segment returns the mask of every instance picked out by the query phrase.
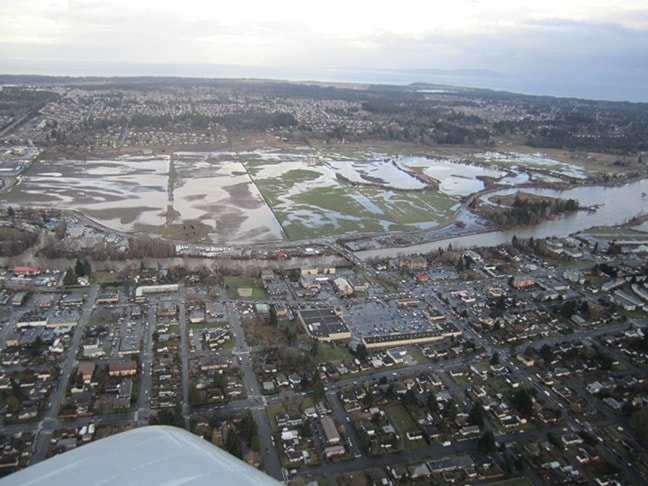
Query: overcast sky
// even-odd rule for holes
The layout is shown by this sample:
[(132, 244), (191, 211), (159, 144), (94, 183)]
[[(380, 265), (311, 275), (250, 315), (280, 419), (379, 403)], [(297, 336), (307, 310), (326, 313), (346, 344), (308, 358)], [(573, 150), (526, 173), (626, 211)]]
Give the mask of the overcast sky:
[(648, 102), (648, 0), (597, 1), (577, 0), (436, 0), (330, 0), (324, 1), (294, 0), (67, 0), (0, 0), (0, 73), (15, 74), (237, 76), (311, 80), (337, 80), (402, 83), (417, 82), (449, 83), (533, 93)]

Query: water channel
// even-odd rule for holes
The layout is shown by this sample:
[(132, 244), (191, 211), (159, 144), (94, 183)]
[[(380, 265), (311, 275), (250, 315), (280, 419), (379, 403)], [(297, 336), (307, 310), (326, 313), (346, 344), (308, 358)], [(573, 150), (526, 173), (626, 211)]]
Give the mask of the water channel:
[[(495, 246), (505, 243), (509, 243), (514, 235), (520, 238), (545, 238), (553, 236), (563, 237), (598, 226), (611, 226), (625, 223), (633, 218), (648, 214), (648, 178), (636, 182), (615, 187), (597, 186), (582, 186), (567, 190), (535, 189), (524, 189), (524, 192), (550, 197), (577, 200), (582, 207), (597, 206), (596, 212), (583, 210), (533, 226), (440, 239), (410, 246), (385, 248), (359, 251), (355, 253), (361, 259), (393, 257), (403, 254), (427, 253), (440, 247), (445, 248), (451, 244), (453, 248), (467, 248), (479, 246)], [(515, 193), (519, 189), (511, 188), (493, 193), (489, 196)]]

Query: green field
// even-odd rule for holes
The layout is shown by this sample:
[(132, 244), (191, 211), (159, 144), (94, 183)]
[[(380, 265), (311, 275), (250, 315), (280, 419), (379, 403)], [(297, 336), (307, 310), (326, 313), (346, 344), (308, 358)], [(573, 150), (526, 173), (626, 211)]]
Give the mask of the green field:
[(366, 160), (369, 165), (376, 156), (370, 152), (354, 150), (350, 153), (333, 153), (311, 149), (304, 153), (292, 151), (286, 161), (258, 159), (251, 156), (243, 162), (248, 173), (281, 224), (289, 239), (305, 239), (315, 237), (354, 233), (369, 233), (389, 231), (413, 231), (421, 229), (421, 225), (443, 222), (450, 217), (457, 200), (434, 190), (402, 190), (379, 187), (370, 183), (364, 184), (352, 183), (336, 175), (336, 170), (327, 164), (328, 160), (356, 162)]
[(238, 289), (243, 289), (252, 288), (252, 296), (248, 300), (263, 300), (267, 299), (267, 295), (264, 289), (262, 288), (259, 280), (254, 278), (231, 276), (225, 276), (225, 286), (227, 290), (229, 298), (234, 299), (244, 299), (238, 295)]
[(387, 414), (395, 428), (397, 429), (401, 438), (408, 448), (415, 449), (423, 447), (426, 445), (425, 440), (416, 440), (412, 441), (408, 440), (406, 436), (407, 432), (419, 431), (418, 427), (406, 409), (403, 405), (398, 404), (389, 406), (386, 410)]
[(319, 343), (317, 359), (326, 362), (333, 364), (337, 364), (343, 361), (353, 359), (353, 357), (348, 347), (344, 345), (333, 345), (325, 343)]

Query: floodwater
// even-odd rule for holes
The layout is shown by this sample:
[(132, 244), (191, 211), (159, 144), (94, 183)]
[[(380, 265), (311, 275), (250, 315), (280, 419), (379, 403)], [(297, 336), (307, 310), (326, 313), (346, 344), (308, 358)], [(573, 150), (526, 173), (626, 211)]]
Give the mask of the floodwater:
[[(285, 238), (284, 229), (275, 214), (280, 214), (285, 228), (293, 224), (321, 230), (320, 234), (335, 235), (345, 231), (389, 231), (400, 227), (407, 214), (411, 215), (409, 226), (412, 230), (433, 228), (455, 211), (459, 198), (483, 190), (482, 176), (492, 178), (505, 185), (512, 185), (542, 178), (549, 180), (562, 177), (585, 178), (582, 168), (548, 159), (541, 154), (526, 155), (486, 152), (475, 157), (484, 164), (472, 165), (453, 160), (423, 157), (391, 157), (370, 149), (350, 154), (303, 148), (290, 150), (265, 149), (238, 153), (226, 152), (177, 152), (172, 155), (123, 156), (110, 159), (42, 161), (33, 165), (19, 178), (19, 182), (4, 194), (7, 204), (77, 210), (104, 226), (126, 232), (145, 230), (172, 222), (197, 220), (208, 226), (210, 239), (217, 244), (241, 244), (281, 240)], [(610, 206), (623, 207), (622, 214), (636, 213), (637, 204), (624, 194), (603, 188), (580, 188), (574, 192), (538, 191), (538, 193), (558, 197), (574, 197), (583, 205), (603, 204), (605, 209), (593, 214), (606, 214)], [(413, 169), (439, 181), (439, 190), (434, 197), (419, 197), (426, 184), (410, 174)], [(265, 187), (272, 200), (266, 201), (258, 187)], [(340, 180), (339, 175), (352, 182), (353, 186)], [(575, 217), (584, 218), (582, 211)]]
[(190, 219), (198, 220), (212, 228), (209, 234), (211, 241), (219, 243), (246, 243), (279, 240), (283, 238), (281, 226), (241, 163), (231, 158), (229, 153), (192, 153), (180, 152), (174, 158), (174, 170), (176, 174), (173, 190), (173, 200), (168, 202), (183, 220)]
[(420, 157), (409, 157), (401, 159), (403, 165), (410, 167), (420, 167), (424, 168), (424, 174), (440, 182), (439, 190), (444, 193), (453, 196), (466, 196), (480, 191), (485, 188), (484, 183), (477, 177), (483, 177), (485, 176), (497, 179), (504, 177), (506, 172), (496, 169), (450, 161), (441, 159), (431, 159)]
[(158, 226), (166, 223), (169, 210), (178, 216), (175, 221), (198, 220), (214, 229), (208, 235), (215, 242), (243, 243), (278, 240), (283, 238), (281, 227), (242, 165), (226, 153), (199, 153), (181, 152), (174, 155), (174, 176), (170, 177), (170, 156), (123, 156), (113, 160), (61, 161), (44, 161), (32, 167), (6, 195), (7, 203), (77, 210), (105, 226), (121, 231), (130, 232), (146, 226)]
[[(582, 207), (597, 206), (596, 210), (591, 212), (583, 210), (532, 226), (501, 231), (494, 231), (465, 236), (435, 240), (424, 244), (355, 252), (362, 259), (377, 257), (395, 257), (401, 254), (411, 254), (426, 253), (440, 248), (445, 248), (450, 244), (455, 248), (467, 248), (479, 246), (496, 246), (500, 244), (509, 243), (514, 235), (520, 238), (533, 238), (563, 237), (598, 226), (611, 226), (626, 223), (634, 218), (648, 214), (648, 178), (637, 182), (616, 187), (594, 186), (578, 187), (573, 189), (561, 191), (545, 189), (524, 189), (525, 192), (546, 196), (578, 200)], [(491, 195), (508, 194), (516, 191), (514, 188), (496, 192)]]

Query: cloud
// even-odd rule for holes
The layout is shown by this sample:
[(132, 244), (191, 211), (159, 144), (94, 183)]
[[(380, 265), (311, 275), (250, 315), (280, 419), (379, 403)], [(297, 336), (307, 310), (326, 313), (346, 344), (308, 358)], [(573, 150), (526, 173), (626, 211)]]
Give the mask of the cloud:
[(321, 72), (326, 69), (403, 70), (488, 70), (504, 75), (548, 79), (562, 75), (583, 82), (592, 77), (608, 77), (646, 79), (648, 70), (648, 7), (643, 0), (629, 0), (613, 3), (601, 0), (540, 0), (523, 6), (509, 0), (482, 2), (463, 0), (447, 3), (400, 0), (397, 5), (384, 5), (368, 1), (330, 0), (323, 4), (293, 0), (217, 2), (162, 0), (20, 0), (0, 0), (4, 23), (0, 35), (0, 61), (7, 67), (10, 60), (37, 67), (57, 61), (67, 66), (114, 65), (122, 63), (144, 71), (154, 65), (252, 66), (267, 67), (267, 72)]

